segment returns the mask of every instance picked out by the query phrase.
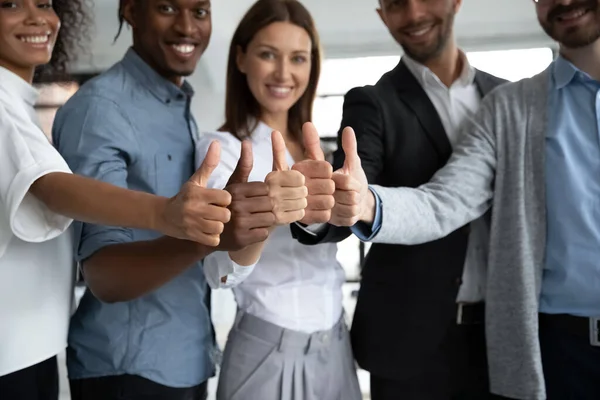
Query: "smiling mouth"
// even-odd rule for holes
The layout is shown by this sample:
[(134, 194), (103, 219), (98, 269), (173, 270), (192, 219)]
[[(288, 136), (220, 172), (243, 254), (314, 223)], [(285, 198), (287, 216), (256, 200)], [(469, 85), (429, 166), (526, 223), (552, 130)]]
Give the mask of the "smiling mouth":
[(195, 50), (196, 49), (196, 45), (190, 44), (174, 44), (170, 46), (175, 50), (176, 54), (177, 53), (184, 56), (188, 56), (192, 54)]
[(45, 45), (49, 43), (50, 39), (50, 34), (46, 34), (42, 35), (18, 35), (17, 37), (23, 42), (28, 44), (39, 45)]
[(560, 22), (571, 22), (576, 20), (582, 17), (591, 11), (591, 9), (580, 8), (575, 10), (574, 10), (560, 14), (560, 15), (556, 16), (556, 20)]
[(426, 35), (427, 34), (433, 29), (434, 25), (433, 22), (432, 24), (424, 25), (414, 28), (404, 30), (403, 33), (408, 36), (412, 38), (419, 38)]

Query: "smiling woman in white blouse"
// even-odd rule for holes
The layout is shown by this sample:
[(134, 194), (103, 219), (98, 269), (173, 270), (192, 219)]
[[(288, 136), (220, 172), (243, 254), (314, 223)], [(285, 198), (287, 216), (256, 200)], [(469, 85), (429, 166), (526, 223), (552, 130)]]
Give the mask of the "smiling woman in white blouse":
[[(223, 276), (207, 277), (213, 288), (232, 287), (238, 307), (235, 324), (229, 335), (222, 362), (217, 396), (219, 400), (254, 399), (301, 400), (353, 400), (362, 398), (357, 378), (342, 306), (342, 287), (346, 275), (336, 259), (336, 244), (304, 246), (292, 238), (289, 226), (282, 226), (275, 229), (267, 240), (261, 258), (252, 271), (228, 271), (224, 254), (214, 253), (206, 258), (205, 263), (223, 264)], [(273, 168), (272, 130), (280, 131), (285, 139), (287, 166), (303, 160), (302, 123), (311, 120), (311, 112), (320, 71), (321, 56), (318, 36), (311, 16), (302, 4), (295, 0), (259, 0), (253, 5), (240, 22), (231, 42), (227, 71), (226, 107), (226, 122), (218, 131), (206, 133), (199, 146), (198, 155), (201, 160), (211, 141), (220, 140), (222, 149), (222, 161), (209, 180), (208, 187), (223, 188), (236, 165), (240, 154), (242, 139), (252, 142), (254, 161), (250, 181), (263, 181)]]
[[(176, 198), (169, 199), (127, 190), (72, 174), (67, 165), (41, 130), (34, 107), (39, 93), (31, 86), (36, 68), (45, 65), (51, 73), (63, 73), (85, 35), (88, 19), (85, 0), (0, 0), (0, 399), (58, 400), (58, 373), (56, 355), (65, 349), (72, 301), (75, 270), (68, 228), (74, 218), (87, 222), (154, 230), (180, 238), (196, 240), (213, 249), (218, 242), (223, 223), (229, 220), (229, 211), (219, 207), (222, 218), (219, 228), (204, 233), (201, 216), (216, 202), (204, 195), (209, 191), (195, 184), (188, 184)], [(216, 164), (219, 159), (218, 143), (211, 146), (210, 162)], [(228, 205), (232, 196), (219, 190), (220, 198), (216, 203)], [(68, 22), (60, 29), (61, 18)], [(206, 167), (198, 173), (209, 174)]]

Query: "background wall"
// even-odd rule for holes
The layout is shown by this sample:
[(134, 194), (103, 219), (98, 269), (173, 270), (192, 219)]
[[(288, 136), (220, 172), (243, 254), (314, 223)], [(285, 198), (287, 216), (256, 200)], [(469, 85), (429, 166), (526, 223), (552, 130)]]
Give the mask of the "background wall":
[[(347, 58), (389, 55), (399, 55), (401, 51), (387, 31), (376, 13), (377, 0), (304, 0), (303, 2), (313, 15), (321, 36), (326, 59)], [(462, 47), (468, 51), (526, 48), (551, 46), (552, 44), (540, 29), (535, 17), (533, 2), (524, 0), (464, 0), (456, 21), (456, 35)], [(223, 112), (226, 58), (230, 39), (237, 24), (254, 0), (212, 0), (213, 34), (208, 49), (202, 59), (196, 72), (190, 79), (197, 93), (194, 103), (194, 111), (201, 129), (214, 129), (222, 122)], [(117, 31), (117, 10), (118, 0), (95, 0), (96, 27), (91, 56), (83, 60), (78, 67), (82, 72), (100, 71), (118, 61), (130, 44), (130, 33), (126, 28), (114, 44), (113, 39)]]

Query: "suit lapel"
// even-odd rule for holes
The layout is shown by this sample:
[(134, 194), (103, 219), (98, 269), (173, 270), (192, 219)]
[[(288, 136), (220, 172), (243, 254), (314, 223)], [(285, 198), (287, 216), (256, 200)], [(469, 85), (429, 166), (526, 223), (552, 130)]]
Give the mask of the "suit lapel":
[(437, 111), (424, 90), (417, 80), (401, 60), (398, 65), (392, 72), (392, 78), (400, 95), (401, 100), (414, 112), (425, 132), (432, 142), (434, 147), (445, 163), (451, 154), (452, 148), (444, 128)]
[(485, 96), (497, 86), (498, 86), (498, 83), (489, 78), (486, 74), (476, 69), (475, 78), (475, 83), (482, 98)]

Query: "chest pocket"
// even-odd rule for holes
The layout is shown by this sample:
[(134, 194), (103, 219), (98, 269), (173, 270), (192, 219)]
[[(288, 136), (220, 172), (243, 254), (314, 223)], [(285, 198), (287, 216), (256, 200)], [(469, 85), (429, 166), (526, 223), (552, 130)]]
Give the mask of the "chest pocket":
[(178, 193), (182, 186), (190, 176), (189, 166), (191, 165), (191, 160), (184, 159), (180, 156), (173, 155), (169, 153), (160, 153), (155, 155), (155, 180), (156, 194), (162, 196), (171, 197)]

